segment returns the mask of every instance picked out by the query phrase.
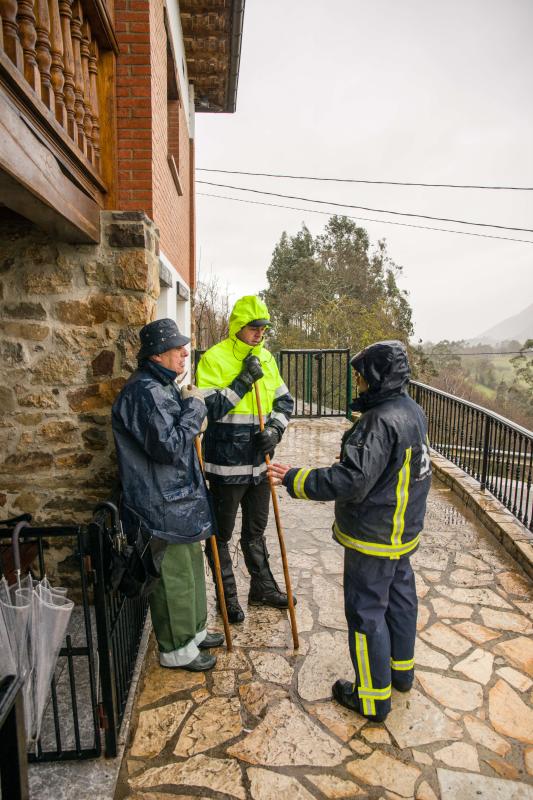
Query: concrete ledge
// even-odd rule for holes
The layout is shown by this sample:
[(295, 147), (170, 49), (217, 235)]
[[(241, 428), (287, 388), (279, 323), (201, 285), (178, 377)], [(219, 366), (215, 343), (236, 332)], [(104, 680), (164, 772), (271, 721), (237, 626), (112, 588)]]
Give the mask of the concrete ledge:
[(522, 567), (533, 580), (533, 534), (529, 531), (495, 498), (487, 490), (481, 491), (479, 482), (467, 474), (460, 468), (433, 450), (431, 454), (434, 471), (438, 478), (455, 492), (464, 503)]

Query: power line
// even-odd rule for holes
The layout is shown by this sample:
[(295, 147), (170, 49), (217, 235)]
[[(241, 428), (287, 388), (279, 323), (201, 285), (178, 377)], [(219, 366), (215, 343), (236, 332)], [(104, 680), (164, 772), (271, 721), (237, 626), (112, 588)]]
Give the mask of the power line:
[(512, 231), (533, 233), (533, 229), (478, 222), (473, 222), (449, 218), (441, 218), (408, 212), (403, 212), (366, 207), (345, 203), (341, 203), (333, 201), (327, 201), (260, 190), (216, 183), (200, 180), (195, 183), (215, 187), (241, 191), (255, 194), (259, 194), (286, 199), (308, 202), (325, 205), (355, 209), (377, 213), (382, 213), (399, 216), (404, 216), (423, 219), (482, 227), (488, 227)]
[(363, 179), (341, 178), (282, 174), (218, 169), (201, 168), (197, 167), (196, 171), (250, 176), (259, 177), (266, 177), (324, 182), (350, 183), (359, 184), (402, 186), (432, 188), (442, 188), (465, 189), (490, 190), (533, 191), (533, 187), (521, 186), (500, 186), (457, 184), (424, 183), (420, 182), (375, 180)]
[(533, 350), (526, 350), (522, 351), (493, 352), (458, 353), (453, 352), (447, 353), (435, 353), (423, 351), (423, 354), (429, 357), (446, 358), (453, 356), (469, 357), (474, 356), (496, 356), (506, 355), (504, 356), (513, 355), (528, 355), (533, 353)]
[[(383, 224), (433, 231), (450, 233), (459, 235), (493, 239), (516, 242), (533, 244), (532, 240), (523, 240), (518, 238), (501, 236), (464, 231), (445, 229), (429, 226), (418, 225), (411, 223), (406, 223), (362, 217), (357, 217), (343, 214), (339, 216), (349, 219), (367, 221)], [(299, 207), (288, 206), (281, 204), (250, 200), (202, 192), (196, 192), (197, 196), (209, 197), (217, 199), (221, 199), (248, 204), (259, 205), (322, 215), (331, 216), (331, 212), (317, 210)]]

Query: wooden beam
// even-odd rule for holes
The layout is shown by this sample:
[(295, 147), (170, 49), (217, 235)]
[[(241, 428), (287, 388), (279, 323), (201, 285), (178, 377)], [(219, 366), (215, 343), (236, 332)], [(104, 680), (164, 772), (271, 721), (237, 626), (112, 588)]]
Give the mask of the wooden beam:
[(0, 95), (2, 102), (0, 109), (0, 195), (5, 205), (65, 241), (79, 243), (98, 243), (100, 239), (100, 209), (96, 201), (69, 179), (50, 150), (37, 137), (5, 95)]

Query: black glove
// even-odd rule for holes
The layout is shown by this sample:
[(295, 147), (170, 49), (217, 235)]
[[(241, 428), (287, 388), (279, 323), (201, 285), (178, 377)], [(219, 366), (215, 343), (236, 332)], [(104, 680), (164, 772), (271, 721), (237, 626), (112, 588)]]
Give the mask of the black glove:
[(256, 356), (250, 355), (244, 360), (242, 372), (237, 377), (251, 388), (254, 382), (263, 377), (263, 372), (259, 358)]
[(255, 434), (254, 439), (254, 445), (255, 449), (263, 454), (272, 457), (275, 448), (281, 439), (281, 435), (277, 428), (272, 426), (266, 426), (263, 431), (261, 431)]

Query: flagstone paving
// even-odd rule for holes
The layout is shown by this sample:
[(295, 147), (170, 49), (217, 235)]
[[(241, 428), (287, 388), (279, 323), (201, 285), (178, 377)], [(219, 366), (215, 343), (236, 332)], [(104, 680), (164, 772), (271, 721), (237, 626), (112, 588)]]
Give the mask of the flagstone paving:
[[(417, 676), (413, 690), (403, 695), (393, 691), (393, 710), (383, 726), (370, 723), (331, 701), (331, 685), (337, 677), (352, 678), (343, 610), (342, 579), (343, 549), (331, 539), (332, 504), (292, 501), (283, 489), (278, 492), (293, 586), (298, 599), (297, 611), (301, 648), (294, 653), (287, 612), (246, 606), (248, 579), (240, 556), (236, 568), (239, 590), (247, 616), (244, 625), (233, 627), (235, 652), (219, 650), (216, 670), (200, 675), (160, 668), (152, 642), (142, 688), (136, 702), (136, 719), (116, 792), (116, 800), (165, 800), (191, 798), (215, 800), (322, 800), (326, 798), (368, 798), (372, 800), (533, 800), (533, 640), (533, 595), (530, 580), (490, 533), (466, 510), (449, 489), (435, 479), (430, 497), (422, 546), (413, 558), (420, 603), (416, 654)], [(337, 420), (292, 423), (276, 455), (277, 460), (303, 466), (328, 465), (334, 460), (345, 423)], [(283, 576), (274, 522), (270, 520), (267, 539), (274, 573)], [(223, 629), (215, 612), (213, 591), (209, 579), (210, 628)]]

